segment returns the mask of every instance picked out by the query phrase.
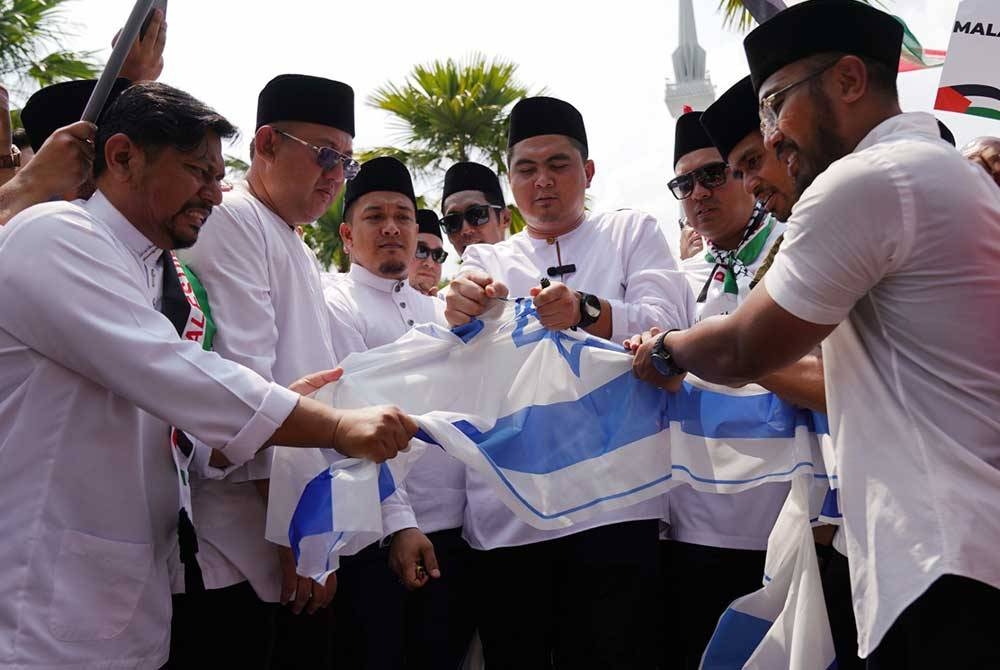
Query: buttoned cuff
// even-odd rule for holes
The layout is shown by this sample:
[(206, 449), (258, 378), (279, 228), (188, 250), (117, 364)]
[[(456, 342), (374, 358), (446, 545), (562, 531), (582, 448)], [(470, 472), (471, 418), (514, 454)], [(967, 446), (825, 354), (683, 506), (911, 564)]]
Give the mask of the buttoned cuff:
[(220, 450), (233, 465), (241, 465), (254, 458), (258, 451), (289, 416), (298, 403), (300, 395), (278, 384), (271, 383), (270, 388), (256, 412), (235, 438)]

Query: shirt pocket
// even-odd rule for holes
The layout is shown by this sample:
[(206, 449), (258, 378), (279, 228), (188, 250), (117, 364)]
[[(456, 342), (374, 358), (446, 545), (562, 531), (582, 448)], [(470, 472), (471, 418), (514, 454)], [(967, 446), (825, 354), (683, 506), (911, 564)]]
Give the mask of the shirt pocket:
[(68, 642), (111, 639), (123, 632), (132, 619), (139, 600), (145, 589), (153, 564), (153, 546), (149, 544), (131, 543), (110, 540), (67, 529), (63, 534), (56, 563), (52, 597), (49, 609), (48, 623), (52, 635), (57, 639)]

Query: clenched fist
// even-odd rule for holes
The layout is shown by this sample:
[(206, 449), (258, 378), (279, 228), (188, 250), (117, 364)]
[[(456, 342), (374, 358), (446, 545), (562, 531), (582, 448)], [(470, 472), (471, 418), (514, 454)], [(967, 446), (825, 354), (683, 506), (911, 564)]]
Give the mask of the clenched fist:
[(415, 434), (418, 428), (414, 420), (397, 407), (387, 406), (376, 406), (361, 409), (341, 410), (334, 434), (334, 448), (346, 457), (365, 458), (379, 463), (395, 457), (398, 452), (407, 448), (409, 441)]

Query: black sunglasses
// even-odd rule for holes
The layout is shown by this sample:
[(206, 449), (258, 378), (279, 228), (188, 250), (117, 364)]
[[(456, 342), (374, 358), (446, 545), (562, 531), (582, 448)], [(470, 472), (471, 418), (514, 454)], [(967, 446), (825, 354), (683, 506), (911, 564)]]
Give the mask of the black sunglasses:
[(438, 264), (443, 264), (448, 256), (448, 252), (440, 247), (432, 249), (423, 243), (418, 243), (415, 252), (415, 258), (419, 260), (424, 260), (429, 257)]
[(316, 155), (316, 163), (325, 171), (330, 170), (343, 163), (345, 180), (351, 180), (356, 177), (360, 170), (360, 163), (351, 157), (338, 151), (332, 147), (315, 145), (284, 131), (271, 127), (275, 132), (285, 137), (293, 140), (312, 150)]
[(440, 219), (440, 223), (446, 233), (450, 235), (458, 233), (462, 229), (464, 221), (475, 227), (482, 226), (489, 222), (489, 214), (491, 210), (501, 211), (503, 207), (487, 204), (472, 206), (460, 213), (458, 212), (447, 214)]
[(708, 164), (684, 174), (678, 176), (668, 182), (668, 187), (675, 198), (679, 200), (687, 199), (693, 194), (696, 182), (707, 189), (714, 189), (722, 186), (726, 183), (728, 165), (722, 161)]

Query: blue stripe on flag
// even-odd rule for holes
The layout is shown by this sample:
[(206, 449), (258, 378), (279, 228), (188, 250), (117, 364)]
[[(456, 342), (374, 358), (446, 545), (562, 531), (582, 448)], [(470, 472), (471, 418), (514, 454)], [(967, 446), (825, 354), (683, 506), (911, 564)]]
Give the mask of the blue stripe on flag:
[(484, 329), (484, 322), (479, 319), (472, 319), (469, 323), (452, 328), (451, 332), (460, 338), (464, 343), (468, 343)]
[(299, 545), (302, 539), (307, 536), (317, 535), (333, 531), (333, 500), (331, 486), (332, 477), (328, 468), (310, 481), (305, 487), (298, 501), (289, 526), (289, 541), (297, 563), (300, 555)]
[(842, 514), (839, 508), (839, 497), (837, 489), (832, 489), (827, 491), (823, 503), (820, 514), (820, 516), (832, 519), (842, 518)]
[(379, 466), (378, 482), (380, 501), (383, 501), (391, 495), (396, 489), (396, 484), (391, 471), (387, 463), (383, 462)]
[(723, 614), (705, 651), (701, 668), (703, 670), (734, 670), (742, 667), (761, 643), (773, 622), (729, 608)]

